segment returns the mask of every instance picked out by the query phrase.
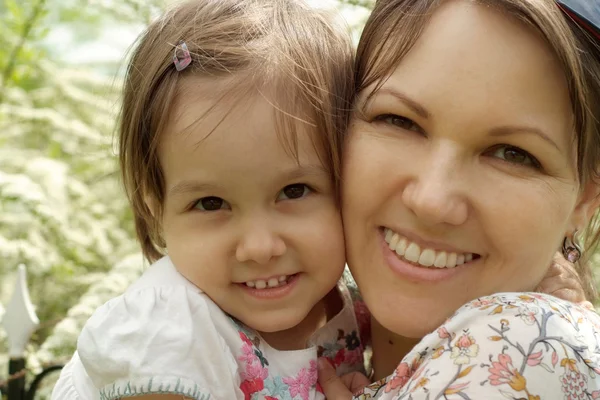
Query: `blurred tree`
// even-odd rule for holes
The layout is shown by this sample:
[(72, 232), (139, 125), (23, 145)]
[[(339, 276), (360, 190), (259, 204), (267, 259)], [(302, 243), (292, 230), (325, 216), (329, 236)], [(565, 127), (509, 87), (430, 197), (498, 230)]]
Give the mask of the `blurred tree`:
[[(74, 31), (79, 42), (94, 37), (110, 23), (145, 24), (163, 5), (162, 0), (143, 1), (75, 0), (1, 0), (0, 5), (0, 306), (0, 319), (3, 312), (1, 304), (11, 295), (17, 265), (23, 263), (28, 267), (30, 290), (43, 326), (34, 334), (30, 349), (30, 366), (67, 356), (73, 351), (78, 327), (90, 314), (86, 313), (67, 331), (68, 321), (62, 324), (63, 329), (57, 334), (50, 336), (57, 322), (63, 320), (71, 308), (85, 300), (90, 311), (124, 289), (142, 269), (142, 259), (139, 255), (135, 267), (121, 261), (131, 254), (138, 254), (138, 247), (133, 238), (131, 218), (116, 175), (117, 167), (112, 142), (120, 82), (85, 69), (65, 65), (44, 41), (52, 28)], [(0, 330), (0, 382), (6, 375), (6, 346), (4, 333)], [(117, 69), (117, 64), (111, 67), (113, 76)]]

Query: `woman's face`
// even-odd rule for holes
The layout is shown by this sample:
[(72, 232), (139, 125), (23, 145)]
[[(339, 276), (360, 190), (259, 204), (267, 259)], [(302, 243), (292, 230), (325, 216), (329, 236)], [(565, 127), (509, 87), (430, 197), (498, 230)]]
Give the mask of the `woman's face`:
[(570, 104), (566, 80), (550, 49), (535, 32), (492, 8), (465, 1), (448, 1), (439, 8), (416, 44), (377, 93), (367, 102), (368, 89), (359, 95), (358, 106), (364, 112), (355, 114), (345, 155), (343, 203), (348, 262), (374, 317), (387, 329), (404, 336), (419, 337), (435, 328), (466, 301), (496, 292), (533, 290), (544, 275), (554, 253), (560, 246), (565, 235), (576, 227), (581, 209)]

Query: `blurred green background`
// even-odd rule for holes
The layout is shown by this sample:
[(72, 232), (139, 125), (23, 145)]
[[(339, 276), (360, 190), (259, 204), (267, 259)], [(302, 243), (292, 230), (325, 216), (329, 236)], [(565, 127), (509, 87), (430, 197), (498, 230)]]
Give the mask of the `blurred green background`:
[[(18, 264), (27, 266), (31, 297), (41, 322), (28, 347), (29, 374), (38, 373), (43, 366), (56, 361), (66, 361), (72, 353), (81, 327), (94, 310), (110, 298), (120, 294), (142, 271), (145, 265), (134, 236), (131, 216), (118, 179), (114, 132), (126, 51), (140, 31), (168, 5), (169, 0), (0, 0), (0, 319), (13, 291)], [(369, 0), (312, 0), (315, 6), (339, 8), (357, 37), (368, 12)], [(0, 383), (7, 378), (7, 344), (4, 330), (0, 327)], [(48, 398), (53, 382), (50, 378), (37, 398)]]

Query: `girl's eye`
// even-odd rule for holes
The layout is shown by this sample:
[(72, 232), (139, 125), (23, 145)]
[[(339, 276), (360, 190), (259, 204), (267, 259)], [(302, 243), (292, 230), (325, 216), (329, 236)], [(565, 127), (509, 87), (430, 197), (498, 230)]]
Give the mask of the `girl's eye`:
[(411, 131), (422, 132), (422, 130), (415, 122), (408, 118), (393, 114), (383, 114), (375, 118), (376, 121), (380, 121), (403, 129)]
[(309, 194), (311, 190), (307, 185), (303, 184), (293, 184), (285, 187), (283, 189), (278, 196), (278, 200), (294, 199), (298, 199), (304, 197)]
[(194, 204), (193, 208), (203, 211), (216, 211), (222, 209), (230, 209), (229, 205), (226, 201), (221, 198), (213, 196), (205, 197), (200, 199)]
[(533, 168), (539, 169), (542, 167), (537, 159), (527, 152), (517, 147), (506, 145), (501, 145), (492, 150), (491, 156), (505, 160), (510, 163), (515, 164), (533, 167)]

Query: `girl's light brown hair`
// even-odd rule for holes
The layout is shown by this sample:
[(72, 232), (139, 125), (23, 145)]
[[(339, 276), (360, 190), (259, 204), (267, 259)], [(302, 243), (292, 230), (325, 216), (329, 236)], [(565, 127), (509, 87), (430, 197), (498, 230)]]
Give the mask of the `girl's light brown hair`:
[[(348, 121), (353, 89), (353, 51), (348, 30), (336, 25), (333, 16), (310, 7), (298, 0), (193, 0), (177, 5), (148, 27), (136, 44), (126, 73), (119, 129), (120, 163), (125, 190), (132, 205), (137, 235), (146, 258), (153, 262), (164, 254), (164, 243), (160, 234), (160, 209), (164, 200), (164, 180), (157, 153), (160, 136), (168, 123), (174, 98), (185, 92), (185, 80), (187, 76), (228, 77), (232, 89), (222, 95), (240, 98), (251, 90), (271, 94), (282, 142), (296, 156), (297, 138), (299, 124), (307, 126), (324, 165), (329, 171), (337, 189), (339, 184), (341, 148)], [(172, 59), (175, 47), (181, 41), (185, 42), (192, 56), (192, 64), (181, 72), (177, 71)], [(151, 210), (146, 203), (150, 198), (159, 210)]]
[[(562, 12), (553, 0), (470, 0), (474, 2), (493, 7), (510, 17), (515, 18), (539, 32), (553, 51), (563, 70), (567, 80), (574, 119), (574, 138), (577, 148), (577, 164), (580, 186), (584, 187), (588, 182), (598, 182), (600, 167), (600, 52), (597, 44), (588, 33), (573, 22)], [(359, 93), (373, 84), (376, 89), (368, 95), (373, 95), (393, 72), (418, 39), (436, 9), (444, 0), (378, 0), (363, 31), (357, 52), (355, 82), (355, 92)], [(600, 242), (600, 226), (597, 215), (586, 229), (585, 255), (591, 256)], [(577, 266), (588, 299), (596, 299), (597, 293), (593, 283), (588, 259), (582, 259)]]

